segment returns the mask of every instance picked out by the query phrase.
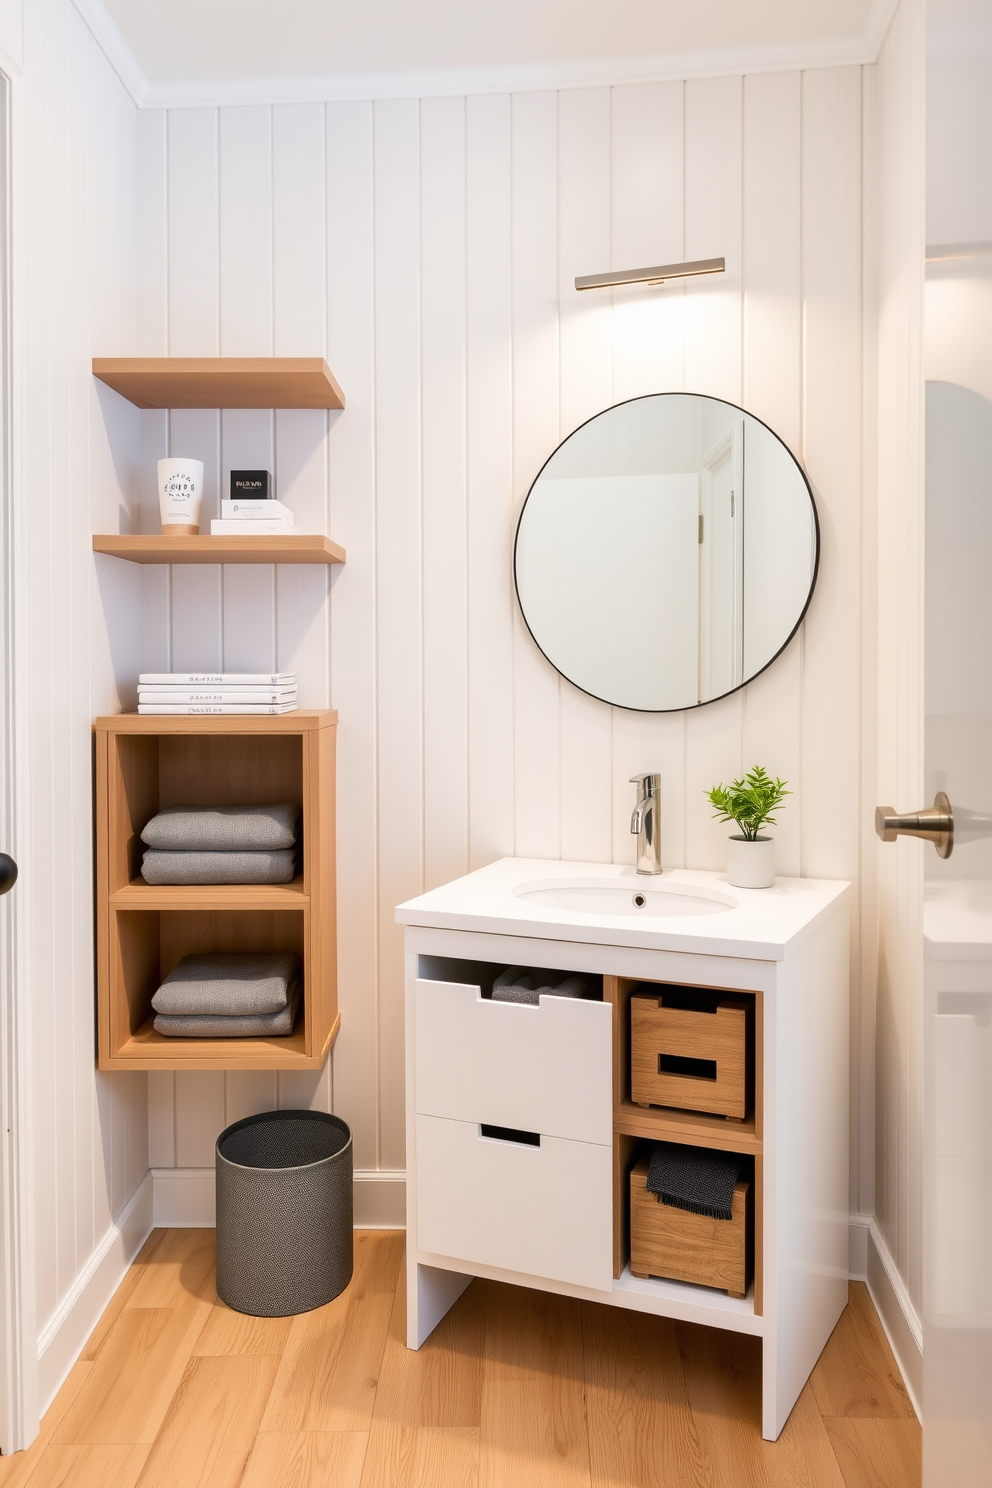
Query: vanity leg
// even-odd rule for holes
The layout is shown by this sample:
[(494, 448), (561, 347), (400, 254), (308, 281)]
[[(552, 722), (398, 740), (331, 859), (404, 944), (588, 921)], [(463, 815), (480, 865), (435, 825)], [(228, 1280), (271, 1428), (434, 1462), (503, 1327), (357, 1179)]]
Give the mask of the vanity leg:
[(414, 1350), (418, 1350), (473, 1280), (473, 1276), (438, 1268), (413, 1263), (408, 1267), (407, 1312), (407, 1347)]

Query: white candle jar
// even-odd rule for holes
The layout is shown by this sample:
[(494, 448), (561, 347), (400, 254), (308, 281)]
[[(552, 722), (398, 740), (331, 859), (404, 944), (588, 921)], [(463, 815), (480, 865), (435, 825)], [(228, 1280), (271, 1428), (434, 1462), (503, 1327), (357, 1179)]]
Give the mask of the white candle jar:
[(159, 459), (157, 466), (162, 530), (163, 534), (180, 535), (195, 535), (199, 533), (204, 470), (204, 463), (198, 460), (178, 457)]

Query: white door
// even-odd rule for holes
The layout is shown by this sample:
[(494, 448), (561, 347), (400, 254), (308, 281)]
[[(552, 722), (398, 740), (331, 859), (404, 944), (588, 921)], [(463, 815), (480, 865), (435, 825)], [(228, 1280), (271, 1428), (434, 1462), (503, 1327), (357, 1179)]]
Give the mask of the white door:
[(992, 51), (988, 44), (988, 5), (971, 7), (987, 29), (968, 31), (958, 0), (929, 0), (928, 11), (926, 360), (925, 768), (927, 793), (946, 792), (956, 818), (954, 850), (946, 861), (926, 852), (924, 919), (923, 1439), (925, 1488), (969, 1488), (992, 1481), (992, 657), (992, 175)]
[(720, 697), (740, 685), (743, 679), (742, 576), (742, 556), (744, 456), (744, 421), (739, 419), (704, 457), (700, 506), (699, 545), (699, 698), (701, 702)]

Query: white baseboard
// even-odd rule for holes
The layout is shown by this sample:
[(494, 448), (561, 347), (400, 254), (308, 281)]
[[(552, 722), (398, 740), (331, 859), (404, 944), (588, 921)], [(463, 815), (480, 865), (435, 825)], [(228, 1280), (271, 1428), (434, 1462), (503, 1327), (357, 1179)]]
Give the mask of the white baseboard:
[(145, 1176), (82, 1270), (59, 1308), (40, 1334), (38, 1347), (39, 1367), (38, 1391), (40, 1411), (43, 1415), (67, 1376), (138, 1252), (153, 1228), (153, 1183), (150, 1171)]
[(154, 1196), (153, 1211), (155, 1228), (214, 1228), (216, 1221), (215, 1198), (215, 1169), (207, 1168), (151, 1168)]
[(401, 1170), (359, 1170), (355, 1172), (354, 1203), (354, 1224), (357, 1229), (405, 1229), (406, 1222), (405, 1172)]
[[(215, 1197), (215, 1176), (213, 1168), (156, 1168), (151, 1170), (153, 1182), (153, 1220), (155, 1228), (212, 1228), (216, 1222)], [(401, 1170), (356, 1170), (354, 1177), (354, 1225), (362, 1229), (390, 1229), (405, 1227), (405, 1173)]]
[(849, 1279), (868, 1282), (868, 1239), (871, 1216), (864, 1214), (851, 1214), (849, 1224)]
[[(857, 1279), (864, 1279), (902, 1375), (918, 1418), (922, 1420), (921, 1411), (923, 1376), (922, 1325), (896, 1264), (872, 1216), (858, 1215), (851, 1218), (851, 1276)], [(856, 1273), (853, 1263), (856, 1254), (864, 1257), (863, 1269)]]

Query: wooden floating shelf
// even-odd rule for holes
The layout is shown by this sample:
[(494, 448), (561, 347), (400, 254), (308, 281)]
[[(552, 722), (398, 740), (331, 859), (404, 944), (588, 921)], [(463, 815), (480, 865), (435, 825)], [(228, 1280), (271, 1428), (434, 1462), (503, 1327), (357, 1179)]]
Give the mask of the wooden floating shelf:
[(197, 536), (100, 534), (93, 537), (92, 545), (95, 552), (143, 564), (307, 564), (330, 565), (346, 562), (345, 550), (325, 536), (303, 534), (268, 536), (237, 535), (226, 537), (202, 535)]
[(345, 408), (345, 397), (323, 357), (295, 358), (269, 357), (253, 358), (93, 358), (93, 375), (140, 409), (199, 408), (318, 409), (337, 410)]
[(757, 1135), (754, 1116), (740, 1123), (722, 1117), (658, 1107), (644, 1108), (627, 1100), (614, 1115), (614, 1132), (650, 1140), (673, 1142), (749, 1154), (762, 1153), (762, 1141)]

